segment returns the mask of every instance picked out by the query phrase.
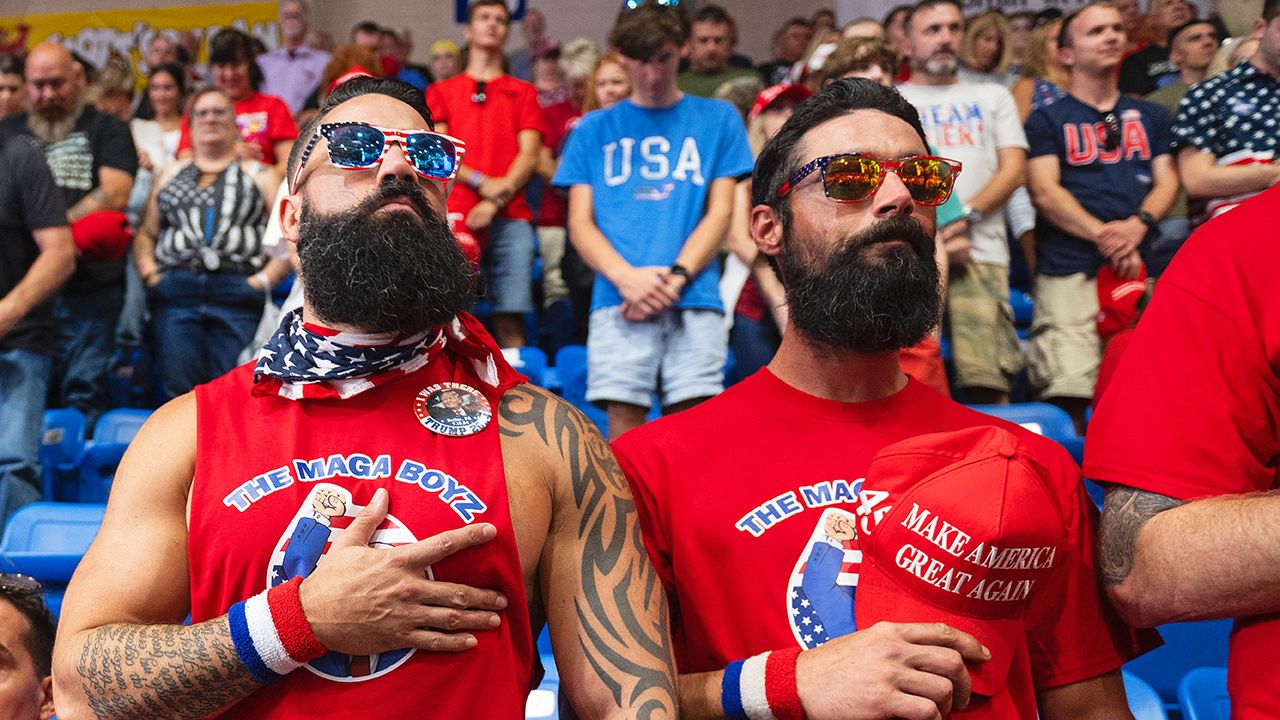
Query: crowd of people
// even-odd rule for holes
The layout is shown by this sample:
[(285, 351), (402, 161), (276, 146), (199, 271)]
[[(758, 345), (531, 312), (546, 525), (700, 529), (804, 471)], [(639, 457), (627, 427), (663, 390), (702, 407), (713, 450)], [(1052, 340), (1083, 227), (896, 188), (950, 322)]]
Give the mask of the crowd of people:
[[(64, 672), (58, 714), (175, 708), (322, 711), (336, 683), (409, 666), (411, 682), (436, 687), (414, 652), (461, 651), (459, 662), (529, 676), (531, 663), (517, 637), (545, 621), (571, 660), (560, 672), (578, 709), (649, 706), (650, 714), (745, 717), (749, 694), (824, 718), (877, 697), (888, 717), (935, 717), (974, 701), (985, 718), (1037, 706), (1041, 717), (1113, 717), (1125, 707), (1118, 666), (1154, 645), (1143, 628), (1175, 617), (1274, 613), (1277, 601), (1255, 588), (1275, 578), (1240, 574), (1230, 607), (1186, 609), (1187, 592), (1169, 580), (1177, 534), (1248, 509), (1186, 502), (1223, 488), (1205, 474), (1182, 483), (1135, 469), (1120, 437), (1194, 414), (1208, 436), (1236, 427), (1240, 442), (1201, 447), (1197, 460), (1245, 475), (1230, 491), (1265, 490), (1275, 437), (1231, 412), (1166, 397), (1185, 365), (1260, 418), (1274, 408), (1239, 388), (1274, 391), (1266, 373), (1219, 356), (1186, 356), (1181, 316), (1217, 340), (1205, 353), (1240, 345), (1274, 359), (1247, 256), (1211, 278), (1219, 260), (1187, 238), (1204, 225), (1250, 233), (1251, 199), (1280, 180), (1280, 0), (1261, 1), (1251, 28), (1238, 36), (1185, 0), (1091, 2), (1073, 12), (965, 13), (956, 0), (927, 0), (839, 26), (831, 10), (789, 19), (773, 33), (769, 59), (739, 54), (740, 19), (714, 3), (627, 2), (604, 43), (554, 38), (554, 21), (532, 7), (516, 25), (504, 0), (472, 0), (461, 44), (443, 38), (415, 65), (411, 32), (360, 22), (341, 46), (313, 27), (305, 0), (282, 0), (276, 50), (233, 28), (210, 37), (204, 66), (190, 35), (155, 35), (136, 70), (120, 55), (97, 68), (54, 41), (0, 64), (0, 214), (0, 519), (40, 497), (39, 434), (45, 407), (74, 407), (92, 421), (108, 408), (107, 379), (128, 358), (148, 357), (147, 402), (166, 406), (139, 439), (155, 459), (125, 458), (102, 535), (73, 588)], [(979, 481), (943, 460), (979, 456), (1042, 479), (1020, 510), (1050, 519), (1014, 538), (1002, 525), (976, 543), (1055, 546), (1060, 556), (1013, 579), (970, 557), (954, 572), (982, 582), (1042, 584), (1057, 594), (1019, 597), (1019, 640), (958, 618), (954, 629), (910, 624), (909, 604), (877, 603), (846, 566), (958, 593), (964, 580), (865, 542), (902, 475), (886, 457), (969, 484)], [(388, 495), (358, 492), (333, 477), (392, 478), (365, 446), (420, 443), (372, 408), (397, 401), (414, 410), (450, 475), (407, 458), (393, 479), (440, 493), (450, 521), (466, 520), (446, 546), (425, 545), (438, 508), (388, 515)], [(1008, 403), (1025, 379), (1030, 395), (1066, 409), (1083, 435), (1087, 410), (1100, 407), (1086, 471), (1109, 484), (1100, 540), (1077, 470), (1057, 446), (956, 405)], [(497, 349), (587, 345), (587, 400), (607, 411), (610, 449), (554, 396), (524, 387)], [(276, 542), (276, 526), (233, 529), (261, 499), (289, 485), (292, 466), (313, 487), (271, 513), (291, 523), (269, 563), (228, 564), (224, 547)], [(433, 612), (410, 644), (371, 618), (404, 615), (404, 571), (435, 564), (478, 591), (445, 598), (434, 577), (413, 596)], [(247, 602), (305, 608), (313, 628), (267, 659)], [(114, 683), (74, 658), (92, 646), (103, 659), (183, 675), (178, 690)], [(53, 711), (48, 642), (26, 641), (30, 708)], [(133, 658), (130, 646), (208, 642), (194, 673), (184, 657)], [(502, 651), (450, 631), (494, 629), (493, 614), (530, 594), (530, 613), (504, 614)], [(11, 598), (30, 590), (0, 575), (0, 620), (16, 608), (41, 639), (45, 617)], [(366, 541), (385, 531), (404, 566), (361, 564)], [(706, 580), (735, 570), (788, 598), (782, 615), (773, 596)], [(305, 547), (345, 516), (366, 540)], [(506, 556), (466, 572), (451, 555), (476, 545)], [(1010, 291), (1021, 286), (1035, 300), (1029, 330), (1017, 327)], [(1172, 427), (1155, 443), (1177, 475), (1181, 432)], [(342, 617), (334, 604), (359, 586), (367, 615)], [(1248, 659), (1265, 654), (1274, 620), (1248, 634)], [(494, 718), (515, 706), (518, 682), (492, 697)], [(309, 699), (254, 692), (285, 677)], [(1175, 256), (1201, 258), (1159, 294)], [(1279, 712), (1276, 689), (1232, 688)], [(428, 378), (421, 396), (393, 384), (397, 372)], [(1206, 293), (1241, 315), (1206, 318)], [(172, 546), (197, 537), (219, 541), (173, 558)], [(936, 649), (925, 662), (867, 652)], [(111, 564), (139, 544), (163, 556)], [(1139, 356), (1157, 371), (1142, 379), (1122, 355)], [(578, 622), (598, 644), (565, 642)], [(997, 655), (999, 677), (969, 673)], [(991, 500), (989, 516), (1014, 518), (1018, 511)], [(814, 691), (820, 676), (858, 678)], [(625, 539), (601, 551), (603, 527)], [(414, 232), (449, 248), (415, 248)], [(645, 425), (655, 402), (670, 419)], [(294, 407), (343, 401), (314, 415)], [(151, 579), (145, 594), (120, 582)], [(507, 497), (534, 498), (524, 514)], [(724, 618), (751, 618), (752, 634)], [(674, 645), (665, 646), (668, 601)]]

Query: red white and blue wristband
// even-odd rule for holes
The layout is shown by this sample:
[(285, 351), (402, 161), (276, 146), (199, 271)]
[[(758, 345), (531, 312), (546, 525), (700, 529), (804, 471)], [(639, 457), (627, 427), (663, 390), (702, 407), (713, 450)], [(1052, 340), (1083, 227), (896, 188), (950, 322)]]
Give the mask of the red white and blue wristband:
[(747, 659), (733, 662), (724, 671), (721, 692), (722, 706), (725, 716), (731, 720), (804, 720), (805, 716), (796, 685), (796, 660), (801, 651), (799, 647), (763, 653)]
[(316, 638), (303, 612), (299, 594), (300, 578), (295, 578), (230, 607), (228, 618), (231, 634), (237, 654), (255, 679), (264, 684), (271, 684), (309, 661), (325, 654), (327, 650)]

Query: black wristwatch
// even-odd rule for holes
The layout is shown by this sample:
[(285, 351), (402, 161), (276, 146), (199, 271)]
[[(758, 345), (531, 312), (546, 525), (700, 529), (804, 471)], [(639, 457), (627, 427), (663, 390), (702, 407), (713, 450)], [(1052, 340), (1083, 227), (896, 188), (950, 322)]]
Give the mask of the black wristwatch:
[(1157, 221), (1152, 214), (1144, 210), (1137, 212), (1137, 216), (1143, 224), (1150, 228), (1154, 228), (1157, 224)]
[(688, 283), (691, 279), (690, 273), (688, 269), (679, 263), (675, 263), (670, 267), (669, 271), (671, 275), (680, 276)]

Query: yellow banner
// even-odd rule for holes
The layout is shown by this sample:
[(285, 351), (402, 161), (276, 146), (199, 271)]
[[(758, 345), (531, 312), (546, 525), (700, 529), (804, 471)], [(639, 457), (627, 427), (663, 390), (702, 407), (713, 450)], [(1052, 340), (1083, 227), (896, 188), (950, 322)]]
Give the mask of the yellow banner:
[(129, 59), (137, 75), (144, 76), (148, 72), (144, 60), (146, 48), (157, 34), (163, 34), (176, 40), (181, 32), (191, 31), (201, 42), (199, 62), (206, 62), (207, 40), (223, 28), (234, 27), (260, 39), (270, 51), (279, 45), (276, 1), (145, 8), (96, 9), (92, 11), (0, 16), (0, 52), (20, 53), (45, 40), (60, 42), (98, 67), (103, 67), (112, 49)]

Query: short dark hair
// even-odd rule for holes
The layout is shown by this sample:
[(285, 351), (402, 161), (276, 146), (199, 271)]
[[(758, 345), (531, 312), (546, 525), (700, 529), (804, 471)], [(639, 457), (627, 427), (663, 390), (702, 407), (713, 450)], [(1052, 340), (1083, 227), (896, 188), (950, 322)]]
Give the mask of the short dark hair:
[(897, 5), (888, 11), (883, 20), (882, 25), (887, 28), (892, 22), (895, 16), (901, 13), (909, 15), (913, 8), (909, 5)]
[(13, 54), (0, 54), (0, 74), (9, 74), (18, 76), (25, 79), (25, 71), (24, 62)]
[(408, 105), (422, 117), (428, 129), (434, 129), (434, 123), (423, 92), (404, 82), (388, 78), (356, 77), (340, 84), (328, 95), (312, 119), (302, 127), (289, 155), (287, 177), (292, 179), (296, 173), (301, 154), (311, 137), (329, 112), (339, 105), (356, 97), (373, 94), (381, 94), (402, 102)]
[(622, 56), (641, 61), (647, 61), (664, 45), (670, 43), (680, 48), (688, 36), (689, 28), (685, 17), (679, 9), (647, 2), (636, 9), (623, 14), (609, 35), (608, 41)]
[(1114, 5), (1108, 0), (1094, 0), (1070, 13), (1065, 16), (1059, 31), (1057, 40), (1060, 48), (1067, 48), (1071, 47), (1070, 29), (1072, 25), (1083, 12), (1092, 8), (1114, 8)]
[(220, 31), (210, 40), (209, 59), (209, 65), (232, 64), (243, 62), (247, 64), (250, 84), (255, 91), (260, 88), (264, 79), (263, 74), (255, 60), (253, 39), (243, 32), (233, 28), (228, 28)]
[(353, 39), (356, 33), (375, 34), (380, 34), (383, 30), (377, 23), (367, 20), (361, 22), (354, 26), (351, 33)]
[(469, 24), (473, 20), (475, 13), (480, 7), (491, 6), (501, 7), (506, 15), (509, 22), (510, 18), (510, 10), (505, 0), (473, 0), (468, 7), (468, 13), (467, 20)]
[(779, 188), (803, 165), (804, 159), (795, 157), (795, 151), (807, 132), (829, 120), (860, 110), (876, 110), (900, 119), (910, 125), (924, 144), (928, 147), (917, 109), (895, 89), (870, 80), (858, 78), (837, 80), (797, 107), (775, 136), (766, 144), (758, 157), (753, 173), (752, 204), (774, 207), (783, 217), (784, 225), (789, 222), (788, 203), (778, 197)]
[(696, 11), (693, 17), (693, 23), (700, 23), (709, 22), (716, 24), (733, 24), (731, 17), (724, 8), (718, 5), (709, 4), (701, 7)]
[(1171, 49), (1173, 42), (1180, 34), (1194, 26), (1201, 25), (1209, 25), (1214, 29), (1215, 35), (1218, 31), (1215, 23), (1208, 19), (1192, 19), (1172, 29), (1167, 36), (1167, 41), (1166, 46)]
[(904, 31), (908, 31), (912, 20), (915, 14), (921, 11), (944, 5), (949, 5), (958, 10), (963, 18), (964, 10), (962, 4), (957, 0), (921, 0), (909, 9), (904, 21)]
[(56, 621), (45, 604), (39, 589), (28, 589), (22, 585), (9, 581), (14, 577), (0, 572), (0, 600), (6, 601), (18, 611), (27, 621), (29, 627), (23, 635), (23, 641), (38, 673), (42, 678), (51, 674), (52, 655), (56, 628)]
[(1266, 0), (1263, 7), (1262, 17), (1268, 24), (1280, 14), (1280, 0)]

